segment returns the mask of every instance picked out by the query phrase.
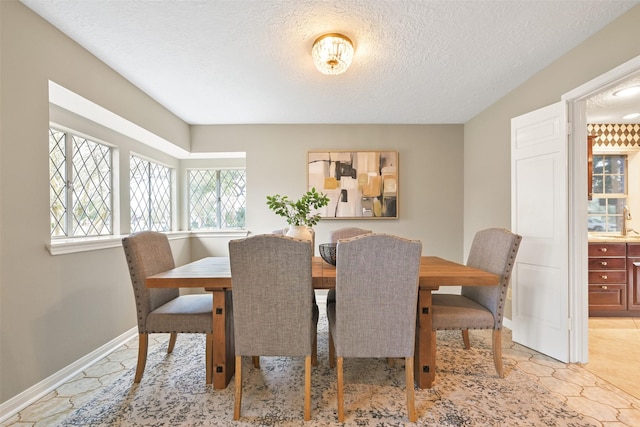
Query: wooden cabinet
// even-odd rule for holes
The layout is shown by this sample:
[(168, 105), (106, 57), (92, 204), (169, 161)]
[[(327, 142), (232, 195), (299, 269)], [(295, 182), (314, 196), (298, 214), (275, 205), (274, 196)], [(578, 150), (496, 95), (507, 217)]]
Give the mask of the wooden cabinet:
[(640, 243), (627, 243), (627, 271), (628, 275), (627, 277), (628, 289), (627, 310), (636, 310), (640, 311)]
[(595, 243), (589, 243), (588, 257), (589, 303), (589, 315), (602, 315), (606, 312), (619, 312), (627, 309), (627, 248), (626, 243)]
[(589, 316), (627, 316), (640, 317), (640, 242), (617, 242), (613, 243), (605, 242), (589, 242), (588, 256)]

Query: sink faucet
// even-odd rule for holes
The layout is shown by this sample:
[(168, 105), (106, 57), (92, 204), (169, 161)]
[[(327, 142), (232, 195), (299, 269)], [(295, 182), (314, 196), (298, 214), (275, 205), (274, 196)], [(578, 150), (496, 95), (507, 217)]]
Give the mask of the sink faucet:
[(627, 221), (632, 219), (632, 217), (629, 209), (627, 205), (625, 205), (623, 209), (622, 235), (627, 236), (629, 232), (633, 232), (637, 234), (640, 234), (635, 230), (633, 228), (627, 227)]

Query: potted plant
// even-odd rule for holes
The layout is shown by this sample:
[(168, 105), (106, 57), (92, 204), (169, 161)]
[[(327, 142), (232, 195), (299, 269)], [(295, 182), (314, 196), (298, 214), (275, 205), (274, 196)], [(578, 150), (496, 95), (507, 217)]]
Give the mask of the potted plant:
[(303, 234), (308, 234), (307, 238), (311, 239), (310, 233), (308, 232), (307, 227), (312, 227), (318, 223), (321, 218), (321, 214), (311, 214), (312, 209), (318, 209), (329, 204), (329, 197), (323, 193), (318, 193), (314, 186), (308, 191), (298, 200), (294, 201), (285, 196), (277, 194), (273, 196), (267, 196), (267, 204), (269, 208), (279, 215), (285, 218), (290, 226), (287, 236), (304, 237)]

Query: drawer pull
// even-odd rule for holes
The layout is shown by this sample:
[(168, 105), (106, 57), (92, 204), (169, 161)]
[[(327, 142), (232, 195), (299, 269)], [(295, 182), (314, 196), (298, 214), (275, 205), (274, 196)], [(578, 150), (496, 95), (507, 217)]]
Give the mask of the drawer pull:
[(604, 290), (607, 290), (608, 288), (608, 286), (604, 285), (600, 287)]
[(607, 252), (607, 248), (605, 247), (599, 249), (601, 250), (599, 251), (603, 252)]
[(607, 275), (603, 275), (600, 277), (604, 280), (607, 280), (608, 278), (608, 276)]
[(601, 264), (603, 266), (607, 266), (608, 264), (608, 262), (606, 261), (602, 261)]

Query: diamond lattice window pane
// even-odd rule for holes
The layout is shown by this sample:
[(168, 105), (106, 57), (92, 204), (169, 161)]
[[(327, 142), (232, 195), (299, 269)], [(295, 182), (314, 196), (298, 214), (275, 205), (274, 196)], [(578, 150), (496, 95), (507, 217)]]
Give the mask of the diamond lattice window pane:
[(130, 159), (130, 203), (131, 219), (130, 224), (131, 228), (131, 232), (135, 232), (150, 229), (149, 224), (149, 191), (148, 162), (133, 155)]
[(188, 172), (189, 192), (189, 229), (194, 230), (213, 228), (219, 228), (217, 224), (217, 171), (213, 170), (192, 170)]
[(130, 194), (131, 216), (131, 232), (146, 230), (161, 231), (169, 231), (171, 227), (171, 169), (167, 167), (133, 156), (130, 160)]
[(220, 200), (221, 222), (221, 228), (243, 228), (245, 225), (246, 185), (246, 174), (244, 170), (222, 170), (220, 174), (221, 195)]
[(73, 135), (73, 171), (72, 222), (73, 236), (91, 236), (111, 234), (111, 217), (112, 213), (111, 204), (111, 150), (107, 146)]
[(66, 174), (66, 133), (54, 129), (50, 129), (49, 136), (49, 159), (50, 181), (50, 230), (52, 236), (67, 236), (66, 223), (66, 188), (67, 177)]
[(169, 231), (171, 228), (171, 169), (158, 164), (150, 163), (150, 197), (152, 230), (157, 231)]

